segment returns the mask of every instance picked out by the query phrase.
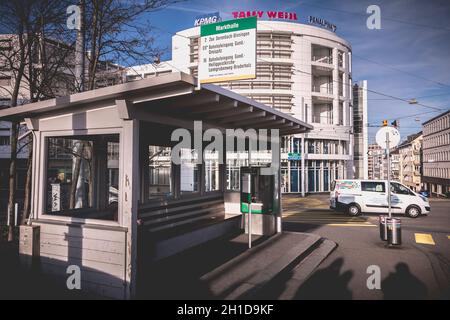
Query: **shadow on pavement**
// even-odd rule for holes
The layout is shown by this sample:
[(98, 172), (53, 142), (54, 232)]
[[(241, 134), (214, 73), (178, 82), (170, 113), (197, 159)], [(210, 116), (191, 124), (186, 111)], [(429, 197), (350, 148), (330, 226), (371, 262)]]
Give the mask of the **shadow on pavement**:
[(422, 299), (427, 299), (427, 289), (423, 282), (422, 282), (411, 273), (407, 264), (403, 263), (398, 263), (395, 268), (395, 272), (390, 274), (382, 283), (382, 290), (384, 295), (384, 299), (399, 299), (403, 300)]
[(353, 271), (349, 270), (342, 273), (343, 258), (338, 258), (328, 267), (316, 272), (298, 289), (294, 299), (308, 300), (312, 299), (317, 300), (317, 299), (324, 300), (347, 300), (352, 299), (352, 292), (348, 287), (348, 285), (353, 276)]
[[(209, 284), (199, 279), (204, 275), (208, 273), (227, 262), (238, 256), (247, 250), (247, 243), (234, 242), (233, 239), (242, 232), (241, 231), (203, 244), (157, 262), (147, 264), (144, 270), (140, 271), (138, 295), (137, 299), (189, 299), (218, 299), (209, 289)], [(256, 246), (269, 238), (265, 236), (254, 240), (252, 245)]]

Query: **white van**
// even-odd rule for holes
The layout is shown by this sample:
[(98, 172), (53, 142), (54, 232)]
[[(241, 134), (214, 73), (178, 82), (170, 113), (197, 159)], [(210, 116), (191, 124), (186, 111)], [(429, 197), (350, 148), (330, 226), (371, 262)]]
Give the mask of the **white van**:
[[(336, 180), (332, 182), (330, 196), (330, 209), (347, 211), (350, 215), (355, 216), (363, 212), (384, 213), (388, 213), (388, 195), (386, 191), (387, 180)], [(422, 214), (427, 214), (431, 210), (429, 202), (427, 198), (414, 192), (399, 182), (391, 181), (391, 205), (392, 213), (405, 213), (410, 217), (415, 218)]]

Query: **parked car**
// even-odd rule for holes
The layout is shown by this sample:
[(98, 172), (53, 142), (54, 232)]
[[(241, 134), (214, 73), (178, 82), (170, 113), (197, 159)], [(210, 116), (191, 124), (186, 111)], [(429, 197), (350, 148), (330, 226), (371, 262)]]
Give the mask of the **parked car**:
[[(363, 212), (388, 213), (388, 205), (387, 180), (334, 180), (331, 186), (330, 199), (330, 208), (345, 211), (352, 216), (357, 216)], [(399, 182), (391, 181), (391, 205), (392, 213), (403, 213), (414, 219), (422, 214), (428, 214), (431, 210), (428, 198), (418, 194)]]

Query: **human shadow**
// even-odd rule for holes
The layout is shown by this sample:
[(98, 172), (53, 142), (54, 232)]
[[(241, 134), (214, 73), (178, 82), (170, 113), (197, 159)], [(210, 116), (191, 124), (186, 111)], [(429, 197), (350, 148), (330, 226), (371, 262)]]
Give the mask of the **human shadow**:
[(350, 270), (343, 272), (341, 271), (344, 260), (343, 258), (338, 258), (332, 262), (330, 266), (314, 273), (296, 292), (295, 299), (306, 300), (312, 299), (315, 300), (348, 300), (352, 299), (352, 291), (347, 287), (354, 273)]
[(382, 291), (384, 295), (384, 299), (406, 300), (427, 299), (427, 289), (424, 283), (422, 282), (416, 277), (412, 275), (407, 264), (403, 263), (398, 263), (395, 267), (395, 272), (391, 272), (388, 276), (382, 283)]

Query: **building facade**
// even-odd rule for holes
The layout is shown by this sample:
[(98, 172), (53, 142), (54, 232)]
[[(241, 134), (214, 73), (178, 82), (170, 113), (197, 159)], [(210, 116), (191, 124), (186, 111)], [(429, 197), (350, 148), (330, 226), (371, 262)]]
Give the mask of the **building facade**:
[(384, 151), (378, 144), (375, 143), (368, 145), (368, 179), (385, 179), (385, 159), (384, 161), (385, 153)]
[(397, 147), (399, 155), (399, 181), (411, 189), (415, 191), (420, 191), (422, 186), (421, 175), (422, 141), (423, 137), (421, 132), (408, 136), (404, 142), (403, 142)]
[(392, 180), (399, 181), (400, 181), (400, 156), (399, 149), (397, 148), (396, 148), (390, 152), (391, 157), (391, 176)]
[(439, 196), (447, 194), (450, 192), (450, 111), (446, 112), (423, 123), (423, 181), (424, 188), (433, 194)]
[[(328, 192), (332, 180), (340, 178), (352, 178), (354, 173), (353, 154), (354, 139), (353, 134), (351, 47), (349, 43), (332, 32), (321, 28), (297, 23), (280, 21), (258, 21), (257, 30), (257, 79), (219, 83), (219, 85), (265, 104), (315, 126), (313, 131), (303, 134), (299, 134), (288, 137), (284, 140), (282, 154), (282, 192), (289, 193)], [(199, 26), (176, 33), (172, 39), (172, 65), (178, 71), (186, 72), (196, 76), (198, 72)]]
[(358, 179), (368, 179), (368, 117), (367, 110), (368, 106), (367, 93), (367, 81), (365, 80), (353, 86), (353, 121), (354, 129), (353, 127), (354, 137), (354, 177)]

